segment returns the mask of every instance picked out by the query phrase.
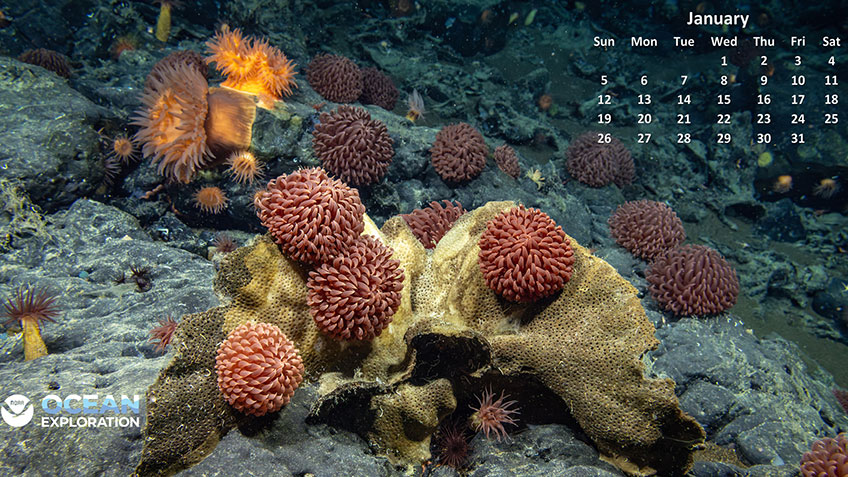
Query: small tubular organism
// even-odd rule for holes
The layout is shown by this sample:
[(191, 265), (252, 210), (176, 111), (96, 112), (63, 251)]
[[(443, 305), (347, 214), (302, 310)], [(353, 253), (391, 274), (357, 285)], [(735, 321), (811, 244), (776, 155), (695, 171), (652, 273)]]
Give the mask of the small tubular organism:
[(415, 88), (408, 96), (406, 101), (408, 110), (406, 115), (406, 119), (414, 123), (419, 119), (423, 119), (426, 110), (423, 98), (417, 90)]
[(60, 311), (56, 303), (58, 296), (45, 288), (28, 285), (19, 287), (4, 301), (2, 314), (8, 319), (4, 322), (7, 327), (11, 325), (20, 324), (23, 331), (24, 360), (29, 361), (47, 355), (47, 349), (40, 331), (40, 324), (47, 322), (55, 322), (54, 318), (59, 317)]
[(162, 42), (166, 42), (170, 35), (172, 23), (171, 13), (173, 8), (178, 6), (181, 4), (176, 0), (159, 0), (160, 10), (157, 20), (157, 24), (155, 32), (155, 37)]

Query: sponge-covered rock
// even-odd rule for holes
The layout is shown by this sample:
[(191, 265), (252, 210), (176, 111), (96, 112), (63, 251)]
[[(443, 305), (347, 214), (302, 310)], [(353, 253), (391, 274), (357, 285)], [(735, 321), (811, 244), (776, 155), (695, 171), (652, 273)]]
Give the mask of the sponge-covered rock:
[[(354, 430), (395, 463), (416, 465), (429, 455), (431, 435), (460, 399), (480, 391), (481, 380), (499, 376), (520, 384), (509, 392), (526, 409), (539, 400), (533, 391), (543, 387), (554, 397), (545, 412), (526, 412), (553, 421), (573, 418), (608, 460), (632, 473), (682, 475), (692, 464), (692, 451), (702, 443), (705, 435), (697, 422), (679, 409), (672, 380), (645, 378), (641, 356), (658, 344), (635, 289), (610, 266), (568, 237), (574, 252), (573, 276), (558, 294), (533, 303), (513, 304), (496, 295), (486, 284), (478, 264), (480, 237), (491, 219), (516, 205), (508, 201), (488, 204), (459, 218), (431, 252), (426, 251), (401, 217), (390, 218), (380, 231), (366, 215), (364, 233), (373, 235), (391, 249), (405, 271), (401, 302), (388, 327), (371, 342), (341, 343), (320, 333), (308, 312), (306, 287), (307, 269), (283, 255), (269, 237), (263, 237), (231, 254), (222, 264), (216, 283), (219, 291), (231, 299), (228, 305), (185, 317), (177, 333), (178, 352), (150, 391), (158, 400), (152, 411), (169, 418), (148, 419), (145, 450), (139, 468), (140, 475), (187, 465), (211, 451), (218, 439), (240, 421), (255, 419), (235, 412), (217, 393), (213, 371), (215, 347), (231, 329), (247, 321), (274, 323), (300, 349), (308, 379), (318, 380), (320, 397), (313, 407), (311, 422), (323, 422)], [(199, 392), (209, 400), (202, 415), (184, 407), (189, 384), (204, 386)], [(180, 424), (191, 428), (187, 433), (173, 433)]]

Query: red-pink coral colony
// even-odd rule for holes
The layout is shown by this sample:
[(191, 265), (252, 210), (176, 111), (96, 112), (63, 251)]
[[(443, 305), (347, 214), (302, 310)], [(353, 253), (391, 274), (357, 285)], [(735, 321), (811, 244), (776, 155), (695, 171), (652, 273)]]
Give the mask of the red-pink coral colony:
[(283, 175), (269, 182), (266, 189), (255, 196), (254, 203), (260, 220), (288, 256), (299, 261), (313, 264), (326, 262), (352, 243), (364, 230), (363, 216), (365, 211), (357, 190), (349, 187), (337, 179), (330, 179), (324, 170), (319, 168), (299, 170), (287, 175)]
[(444, 206), (435, 201), (431, 202), (428, 206), (421, 209), (415, 209), (410, 213), (401, 215), (409, 226), (416, 238), (428, 249), (433, 249), (436, 245), (452, 226), (457, 219), (466, 212), (459, 202), (453, 203), (444, 199)]
[(652, 296), (662, 308), (677, 315), (700, 315), (717, 314), (735, 305), (739, 290), (739, 284), (735, 270), (716, 250), (702, 245), (683, 245), (675, 248), (657, 258), (647, 270), (646, 277), (650, 285), (649, 289)]
[(489, 150), (481, 133), (472, 126), (466, 123), (460, 123), (443, 127), (437, 134), (435, 141), (430, 150), (432, 165), (443, 180), (450, 183), (459, 183), (469, 181), (477, 177), (484, 169)]
[(321, 114), (320, 119), (313, 132), (313, 147), (315, 154), (322, 162), (325, 169), (349, 185), (358, 186), (369, 185), (380, 181), (387, 171), (394, 155), (393, 142), (384, 123), (373, 119), (365, 109), (342, 105), (336, 111)]
[(311, 314), (319, 329), (328, 336), (338, 340), (372, 340), (387, 327), (400, 304), (404, 277), (399, 261), (391, 258), (392, 250), (373, 237), (365, 235), (359, 238), (340, 255), (325, 263), (309, 274), (307, 302)]
[(803, 455), (800, 465), (800, 469), (803, 477), (844, 477), (848, 476), (848, 435), (841, 433), (835, 438), (826, 438), (819, 440), (812, 444), (811, 450)]
[(478, 243), (480, 248), (478, 262), (487, 284), (494, 291), (508, 300), (518, 302), (531, 302), (551, 295), (560, 290), (571, 277), (574, 260), (573, 252), (563, 230), (545, 213), (537, 209), (529, 209), (519, 206), (502, 213), (490, 220)]
[(617, 208), (608, 222), (612, 236), (618, 244), (634, 255), (648, 261), (653, 259), (680, 244), (686, 237), (682, 222), (674, 211), (667, 204), (649, 200), (627, 201)]
[(569, 145), (566, 151), (567, 165), (568, 172), (579, 181), (592, 187), (602, 187), (610, 183), (614, 183), (620, 187), (630, 184), (634, 178), (635, 168), (633, 160), (629, 151), (617, 138), (610, 137), (607, 143), (607, 135), (592, 131), (583, 134), (574, 139)]
[(304, 367), (298, 351), (277, 326), (272, 324), (248, 322), (237, 327), (230, 332), (226, 340), (220, 345), (216, 359), (217, 380), (220, 390), (229, 404), (243, 413), (258, 416), (277, 411), (290, 402), (295, 390), (301, 384)]

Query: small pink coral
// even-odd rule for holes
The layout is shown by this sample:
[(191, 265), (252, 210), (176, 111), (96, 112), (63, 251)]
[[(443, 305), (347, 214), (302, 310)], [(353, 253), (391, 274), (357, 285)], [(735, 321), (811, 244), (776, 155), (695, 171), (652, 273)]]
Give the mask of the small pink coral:
[(374, 104), (390, 111), (394, 109), (399, 93), (390, 77), (373, 67), (361, 68), (363, 85), (362, 93), (359, 100), (362, 104)]
[(363, 91), (363, 82), (362, 73), (358, 66), (351, 60), (345, 57), (337, 55), (319, 54), (307, 66), (307, 81), (314, 90), (325, 99), (331, 101), (339, 103), (348, 103), (356, 101)]
[(469, 181), (479, 176), (485, 167), (489, 150), (481, 133), (472, 126), (466, 123), (459, 123), (445, 126), (437, 133), (435, 141), (430, 150), (432, 166), (444, 181), (455, 184)]
[(427, 207), (420, 209), (415, 209), (410, 213), (401, 215), (407, 223), (414, 234), (424, 246), (425, 248), (432, 249), (450, 229), (458, 218), (466, 212), (459, 202), (454, 203), (444, 200), (444, 206), (435, 201), (431, 202)]

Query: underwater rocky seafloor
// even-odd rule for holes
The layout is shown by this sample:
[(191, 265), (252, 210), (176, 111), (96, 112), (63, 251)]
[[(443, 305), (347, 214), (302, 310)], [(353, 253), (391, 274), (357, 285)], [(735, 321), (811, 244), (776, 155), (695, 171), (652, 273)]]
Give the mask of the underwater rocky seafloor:
[[(220, 258), (209, 251), (217, 230), (226, 230), (242, 245), (262, 229), (252, 209), (253, 189), (227, 180), (220, 170), (205, 171), (190, 185), (166, 184), (150, 201), (141, 198), (164, 182), (147, 159), (121, 171), (114, 186), (103, 185), (104, 138), (135, 130), (128, 125), (145, 77), (155, 62), (177, 48), (202, 52), (219, 19), (271, 41), (299, 65), (298, 86), (282, 111), (257, 110), (251, 149), (266, 162), (266, 179), (319, 163), (312, 150), (312, 133), (319, 112), (336, 108), (311, 89), (301, 68), (318, 52), (333, 52), (385, 70), (404, 95), (415, 88), (425, 95), (428, 114), (411, 124), (401, 104), (391, 112), (369, 105), (370, 116), (385, 123), (394, 143), (394, 159), (381, 183), (360, 190), (368, 213), (378, 225), (433, 200), (454, 199), (471, 211), (491, 201), (509, 200), (544, 210), (582, 246), (589, 247), (643, 294), (640, 298), (661, 345), (646, 355), (647, 375), (674, 379), (681, 408), (701, 423), (712, 446), (697, 456), (692, 475), (729, 475), (748, 465), (748, 475), (795, 475), (800, 457), (814, 440), (848, 429), (848, 418), (830, 391), (848, 384), (843, 366), (848, 332), (840, 312), (848, 299), (840, 286), (846, 278), (844, 192), (825, 202), (799, 190), (845, 167), (844, 130), (826, 131), (805, 151), (774, 151), (774, 165), (757, 167), (760, 151), (743, 143), (724, 150), (700, 143), (684, 150), (662, 139), (651, 149), (631, 144), (637, 178), (631, 186), (590, 188), (571, 178), (565, 169), (565, 146), (592, 125), (584, 102), (596, 97), (597, 87), (591, 80), (600, 62), (619, 73), (634, 67), (640, 59), (614, 53), (600, 59), (588, 46), (593, 30), (609, 21), (604, 14), (541, 4), (529, 26), (522, 22), (535, 5), (518, 2), (437, 3), (396, 17), (384, 6), (362, 2), (362, 11), (335, 4), (233, 2), (194, 16), (175, 8), (172, 37), (164, 44), (152, 38), (157, 8), (144, 3), (85, 4), (91, 14), (68, 25), (33, 24), (43, 10), (7, 11), (14, 23), (0, 32), (4, 52), (11, 57), (31, 46), (54, 48), (70, 57), (74, 72), (68, 80), (10, 58), (0, 58), (3, 152), (0, 185), (5, 217), (1, 290), (6, 297), (19, 283), (38, 283), (60, 293), (61, 317), (42, 328), (49, 355), (25, 363), (19, 339), (6, 337), (0, 370), (3, 394), (41, 395), (50, 390), (63, 393), (144, 394), (175, 355), (157, 353), (147, 333), (161, 318), (202, 312), (222, 304), (212, 287)], [(660, 311), (646, 290), (645, 263), (614, 244), (607, 226), (607, 218), (622, 201), (644, 198), (668, 202), (682, 218), (690, 241), (716, 247), (736, 268), (740, 281), (740, 301), (728, 313), (708, 318), (676, 318)], [(338, 427), (306, 422), (322, 391), (308, 379), (278, 416), (261, 427), (230, 430), (206, 459), (181, 473), (203, 475), (392, 475), (404, 472), (373, 452), (364, 437)], [(46, 429), (33, 426), (20, 429), (4, 428), (0, 467), (7, 474), (128, 475), (142, 458), (141, 429)], [(571, 422), (549, 423), (525, 410), (525, 420), (507, 442), (493, 442), (478, 434), (471, 442), (469, 475), (624, 475), (614, 465), (601, 461), (590, 440)], [(442, 125), (466, 120), (483, 132), (490, 149), (506, 142), (518, 150), (523, 174), (513, 180), (490, 161), (479, 177), (459, 186), (445, 184), (430, 166), (428, 150)], [(203, 214), (192, 205), (193, 191), (206, 184), (220, 184), (231, 200), (224, 214)], [(522, 20), (490, 40), (475, 23), (488, 8), (497, 14), (519, 12)], [(152, 287), (144, 292), (113, 279), (136, 265), (150, 268)], [(770, 181), (785, 171), (796, 177), (796, 192), (781, 197), (769, 189)], [(118, 34), (135, 33), (139, 45), (113, 58), (109, 50)], [(452, 18), (478, 39), (461, 43), (441, 28)], [(631, 104), (624, 102), (616, 113), (626, 126), (615, 131), (625, 137)], [(556, 107), (541, 111), (536, 99), (549, 92)], [(426, 472), (451, 476), (449, 466), (428, 466)], [(623, 35), (634, 27), (626, 14), (616, 32)], [(353, 14), (363, 21), (357, 25), (341, 20)]]

